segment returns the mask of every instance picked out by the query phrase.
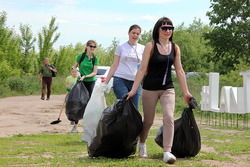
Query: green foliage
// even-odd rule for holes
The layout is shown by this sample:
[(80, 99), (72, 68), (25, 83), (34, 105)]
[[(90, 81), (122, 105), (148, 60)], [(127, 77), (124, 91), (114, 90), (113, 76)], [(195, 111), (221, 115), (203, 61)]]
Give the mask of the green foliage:
[(10, 73), (11, 75), (11, 71), (12, 71), (10, 66), (6, 60), (4, 60), (0, 62), (0, 67), (1, 65), (0, 72), (0, 79), (3, 80), (9, 78)]
[(8, 80), (8, 84), (11, 90), (17, 91), (18, 92), (22, 92), (22, 93), (26, 92), (29, 86), (27, 82), (19, 77), (10, 77)]
[[(37, 53), (35, 49), (34, 44), (36, 38), (31, 31), (29, 25), (24, 25), (20, 24), (20, 28), (21, 36), (16, 35), (13, 29), (6, 26), (7, 14), (6, 12), (0, 12), (0, 81), (1, 83), (10, 77), (17, 76), (28, 76), (37, 75), (43, 63), (45, 57), (49, 58), (52, 65), (57, 55), (58, 57), (56, 66), (58, 70), (57, 74), (63, 77), (70, 75), (70, 69), (74, 64), (78, 55), (84, 51), (86, 45), (79, 42), (74, 46), (72, 45), (60, 46), (58, 50), (53, 49), (53, 45), (58, 39), (61, 33), (55, 33), (58, 29), (58, 25), (55, 24), (55, 17), (52, 17), (48, 29), (45, 25), (38, 34), (38, 46), (39, 52)], [(213, 71), (218, 71), (225, 75), (220, 76), (223, 83), (228, 78), (232, 84), (237, 83), (243, 83), (234, 76), (235, 74), (239, 75), (240, 70), (250, 70), (249, 67), (250, 57), (242, 53), (236, 55), (229, 52), (225, 52), (225, 55), (218, 59), (214, 59), (218, 53), (213, 51), (215, 46), (210, 46), (209, 43), (211, 39), (204, 38), (204, 34), (213, 32), (218, 26), (214, 28), (203, 24), (200, 19), (194, 19), (193, 23), (184, 28), (184, 24), (175, 27), (173, 39), (179, 46), (181, 50), (182, 65), (186, 72), (194, 71), (203, 73)], [(99, 66), (112, 66), (114, 59), (114, 54), (119, 41), (114, 38), (111, 45), (107, 48), (103, 48), (100, 43), (94, 53), (99, 57)], [(152, 30), (142, 32), (138, 43), (145, 44), (152, 40)], [(245, 12), (245, 9), (236, 9), (239, 11)], [(220, 38), (220, 33), (218, 33), (215, 38)], [(249, 52), (249, 48), (244, 50)], [(33, 92), (25, 92), (28, 94)], [(182, 96), (180, 100), (183, 101)], [(250, 23), (247, 20), (246, 23)], [(225, 45), (219, 45), (223, 47)]]
[(0, 64), (2, 65), (0, 69), (1, 73), (0, 74), (0, 80), (2, 80), (7, 77), (12, 73), (12, 71), (16, 73), (16, 74), (20, 74), (22, 70), (20, 69), (21, 59), (20, 48), (18, 44), (19, 41), (13, 30), (8, 28), (5, 24), (6, 24), (7, 16), (6, 12), (2, 12), (1, 14), (0, 12)]
[(20, 30), (21, 34), (20, 41), (20, 45), (22, 48), (22, 61), (21, 68), (23, 69), (24, 73), (29, 73), (31, 70), (30, 66), (31, 66), (31, 59), (30, 61), (32, 55), (31, 54), (31, 49), (35, 50), (34, 45), (35, 40), (36, 42), (36, 38), (33, 37), (33, 34), (31, 30), (29, 25), (24, 25), (20, 24)]
[(220, 89), (223, 86), (228, 86), (239, 87), (243, 87), (243, 78), (240, 74), (241, 71), (249, 71), (250, 69), (250, 64), (240, 59), (239, 62), (239, 64), (234, 64), (234, 66), (235, 70), (232, 70), (226, 74), (222, 75), (220, 75)]
[(111, 45), (107, 48), (106, 53), (105, 55), (104, 53), (104, 55), (100, 57), (100, 65), (109, 66), (111, 66), (113, 64), (115, 53), (116, 47), (118, 46), (119, 42), (120, 41), (116, 40), (116, 38), (114, 38)]
[(42, 31), (38, 33), (38, 44), (40, 52), (39, 53), (40, 57), (40, 61), (39, 62), (41, 66), (43, 64), (43, 60), (47, 57), (50, 58), (52, 56), (53, 48), (53, 44), (57, 41), (60, 36), (60, 33), (55, 33), (58, 29), (58, 25), (55, 25), (55, 22), (56, 18), (54, 17), (52, 17), (48, 28), (44, 26), (42, 29)]
[(245, 61), (249, 63), (250, 61), (249, 56), (250, 50), (249, 45), (250, 47), (250, 40), (249, 42), (250, 37), (249, 30), (250, 22), (249, 18), (250, 14), (249, 5), (249, 0), (226, 1), (222, 0), (211, 0), (211, 4), (212, 11), (206, 13), (210, 20), (210, 25), (215, 25), (213, 31), (207, 33), (206, 38), (210, 39), (209, 43), (214, 49), (215, 54), (210, 57), (211, 60), (219, 63), (217, 69), (220, 73), (225, 74), (229, 71), (235, 70), (234, 65), (239, 63), (239, 58), (241, 58)]
[[(76, 56), (77, 58), (78, 54), (82, 53), (84, 51), (78, 52), (77, 52), (75, 48), (71, 47), (73, 46), (71, 45), (67, 46), (64, 46), (60, 47), (58, 55), (57, 64), (56, 63), (57, 71), (58, 71), (57, 74), (66, 75), (70, 75), (71, 73), (70, 68), (74, 65), (76, 61)], [(82, 49), (83, 51), (83, 48)]]
[[(195, 97), (197, 102), (199, 103), (201, 99), (201, 94), (200, 94), (202, 90), (202, 86), (207, 85), (208, 85), (209, 81), (208, 79), (209, 79), (206, 75), (206, 74), (201, 73), (201, 75), (196, 77), (191, 77), (187, 78), (187, 85), (190, 93)], [(175, 114), (178, 114), (175, 116), (180, 116), (180, 115), (185, 107), (187, 107), (187, 105), (184, 99), (184, 98), (181, 87), (180, 86), (177, 76), (172, 75), (174, 87), (175, 87), (175, 95), (176, 93), (175, 102)]]
[(138, 43), (143, 44), (141, 45), (145, 45), (149, 42), (152, 41), (152, 30), (148, 30), (150, 31), (145, 31), (142, 33), (141, 34), (140, 39), (139, 37)]
[(198, 20), (195, 19), (191, 25), (187, 28), (184, 27), (184, 22), (181, 26), (177, 27), (173, 34), (173, 39), (180, 48), (181, 52), (181, 59), (183, 68), (185, 72), (190, 72), (194, 71), (199, 72), (207, 72), (212, 70), (213, 66), (211, 66), (212, 64), (208, 62), (207, 57), (208, 55), (212, 54), (212, 48), (208, 46), (207, 47), (208, 40), (205, 40), (203, 34), (207, 32), (211, 31), (211, 28), (206, 25), (203, 24), (200, 19)]

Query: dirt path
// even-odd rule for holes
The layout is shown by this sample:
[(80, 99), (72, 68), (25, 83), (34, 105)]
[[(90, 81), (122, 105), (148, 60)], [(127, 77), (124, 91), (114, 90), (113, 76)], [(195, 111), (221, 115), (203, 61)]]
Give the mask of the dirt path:
[[(50, 101), (42, 100), (41, 101), (40, 96), (26, 96), (12, 97), (0, 99), (0, 137), (9, 137), (16, 134), (29, 134), (52, 133), (66, 133), (70, 131), (72, 127), (65, 114), (65, 110), (63, 110), (60, 123), (55, 125), (51, 125), (50, 123), (58, 118), (64, 99), (65, 95), (52, 95)], [(78, 131), (83, 133), (83, 128), (79, 127)], [(79, 121), (79, 125), (83, 124)]]
[[(50, 123), (58, 118), (65, 96), (66, 95), (52, 95), (49, 101), (40, 99), (40, 96), (25, 96), (11, 97), (0, 99), (0, 137), (9, 137), (16, 134), (30, 134), (53, 133), (69, 133), (72, 127), (65, 114), (65, 108), (63, 111), (60, 119), (63, 120), (59, 124), (51, 125)], [(163, 123), (160, 119), (156, 119), (155, 124), (152, 128), (158, 128)], [(79, 125), (78, 132), (83, 132), (83, 127), (81, 126), (83, 122), (80, 119)]]

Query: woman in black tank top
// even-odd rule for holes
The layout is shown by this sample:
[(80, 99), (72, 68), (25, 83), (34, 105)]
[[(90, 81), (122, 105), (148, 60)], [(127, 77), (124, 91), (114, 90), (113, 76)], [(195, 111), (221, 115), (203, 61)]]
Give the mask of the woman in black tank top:
[(163, 135), (163, 152), (164, 150), (163, 161), (166, 163), (174, 163), (176, 160), (175, 156), (171, 154), (171, 150), (173, 141), (174, 129), (174, 119), (175, 97), (174, 87), (172, 82), (171, 71), (171, 66), (174, 65), (179, 82), (183, 92), (185, 101), (189, 106), (189, 101), (192, 96), (189, 92), (187, 85), (184, 71), (182, 67), (181, 61), (181, 57), (179, 46), (173, 42), (173, 33), (174, 29), (172, 21), (168, 17), (163, 17), (158, 20), (155, 25), (153, 31), (153, 42), (149, 42), (145, 47), (142, 62), (140, 67), (137, 73), (132, 89), (128, 94), (128, 99), (134, 96), (136, 91), (140, 84), (146, 74), (143, 84), (142, 97), (143, 111), (144, 115), (143, 128), (142, 132), (140, 136), (139, 149), (139, 156), (143, 157), (147, 157), (146, 146), (146, 141), (148, 134), (153, 122), (155, 115), (157, 102), (160, 101), (162, 109), (163, 115), (163, 122), (164, 126)]

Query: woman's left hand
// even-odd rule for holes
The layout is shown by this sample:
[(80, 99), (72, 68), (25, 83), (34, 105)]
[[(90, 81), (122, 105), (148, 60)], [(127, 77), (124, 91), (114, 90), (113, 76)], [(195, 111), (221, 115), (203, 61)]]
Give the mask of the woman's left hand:
[(82, 76), (80, 79), (80, 81), (83, 81), (85, 77), (86, 76)]
[(193, 96), (189, 93), (188, 93), (184, 95), (184, 98), (188, 106), (189, 106), (190, 98)]

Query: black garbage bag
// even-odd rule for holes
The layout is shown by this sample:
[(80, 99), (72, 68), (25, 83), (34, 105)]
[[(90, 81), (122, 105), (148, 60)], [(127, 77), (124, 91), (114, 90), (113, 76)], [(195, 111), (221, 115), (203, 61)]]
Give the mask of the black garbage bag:
[(141, 115), (135, 107), (131, 100), (118, 99), (109, 107), (104, 110), (97, 127), (97, 131), (96, 135), (88, 145), (88, 153), (90, 157), (96, 157), (101, 156), (113, 158), (123, 158), (135, 153), (138, 140), (140, 134), (143, 126), (142, 119)]
[(80, 81), (78, 82), (77, 82), (69, 93), (66, 98), (66, 113), (68, 120), (73, 121), (77, 121), (83, 118), (83, 115), (86, 107), (89, 100), (89, 93), (84, 84), (82, 84), (84, 83)]
[[(199, 152), (201, 148), (201, 141), (200, 134), (197, 123), (196, 123), (192, 108), (198, 108), (198, 106), (194, 98), (190, 101), (190, 107), (186, 108), (185, 107), (181, 117), (178, 119), (174, 121), (174, 136), (172, 148), (172, 153), (177, 157), (192, 157), (196, 156)], [(163, 126), (161, 126), (156, 136), (155, 141), (160, 147), (163, 147)], [(192, 104), (195, 103), (196, 107)]]

